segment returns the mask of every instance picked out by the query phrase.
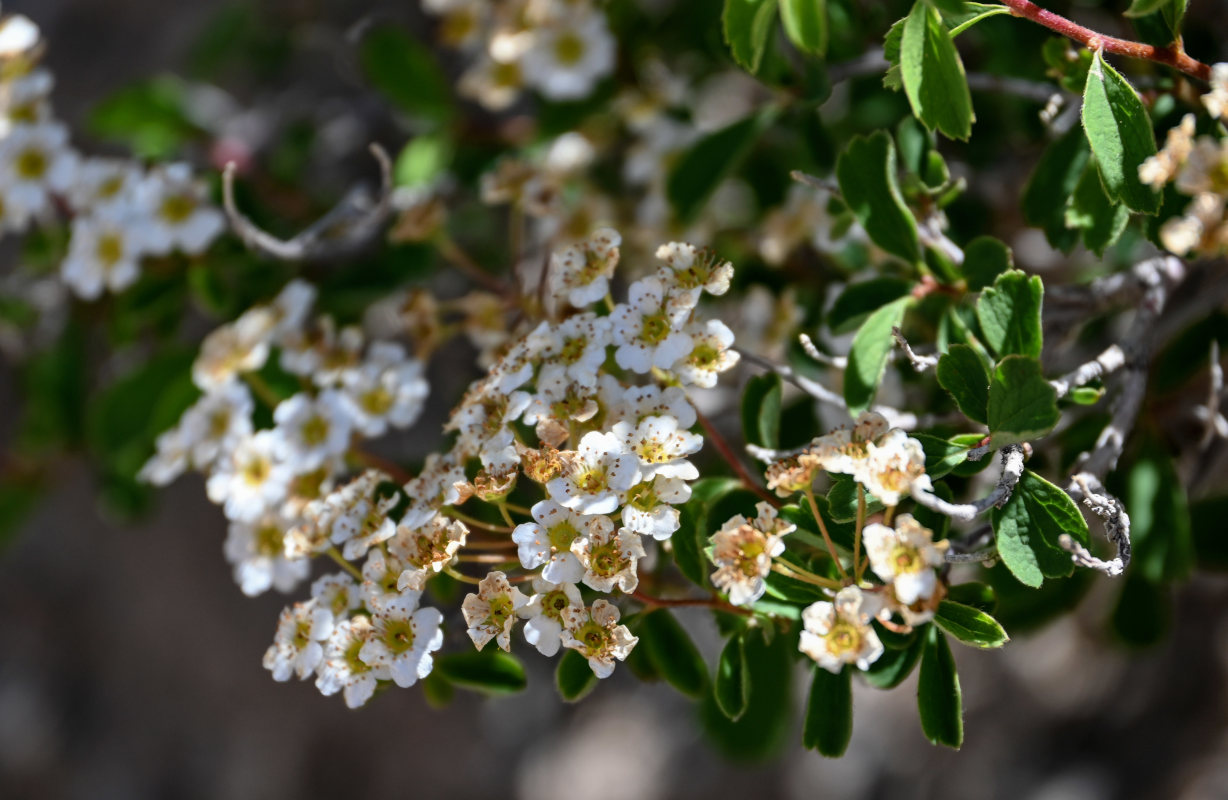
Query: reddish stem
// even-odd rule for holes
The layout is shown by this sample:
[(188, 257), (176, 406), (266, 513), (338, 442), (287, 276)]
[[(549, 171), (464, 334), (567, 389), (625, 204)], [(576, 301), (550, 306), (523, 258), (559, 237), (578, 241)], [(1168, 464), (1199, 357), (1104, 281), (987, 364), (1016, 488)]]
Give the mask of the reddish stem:
[(704, 598), (660, 598), (648, 595), (638, 591), (629, 594), (632, 598), (646, 605), (658, 607), (707, 607), (746, 616), (750, 616), (754, 613), (749, 609), (738, 607), (714, 597)]
[(696, 411), (697, 418), (723, 459), (727, 462), (744, 485), (775, 508), (781, 508), (781, 501), (759, 484), (752, 476), (742, 463), (736, 453), (711, 422), (702, 414)]
[(1082, 44), (1090, 49), (1102, 49), (1107, 52), (1168, 65), (1182, 72), (1208, 82), (1211, 76), (1211, 67), (1187, 55), (1184, 51), (1179, 40), (1169, 47), (1160, 47), (1104, 35), (1080, 25), (1059, 15), (1038, 6), (1029, 0), (999, 0), (1003, 4), (1010, 8), (1015, 15), (1028, 19)]

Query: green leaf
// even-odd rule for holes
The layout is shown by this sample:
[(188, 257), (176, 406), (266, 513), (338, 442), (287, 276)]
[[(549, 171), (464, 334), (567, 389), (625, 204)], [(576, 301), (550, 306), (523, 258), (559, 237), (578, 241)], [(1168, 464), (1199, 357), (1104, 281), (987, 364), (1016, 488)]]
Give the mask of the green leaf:
[[(826, 505), (815, 502), (821, 513), (826, 513), (831, 519), (824, 518), (834, 538), (840, 540), (831, 522), (842, 526), (855, 520), (858, 502), (857, 481), (850, 476), (836, 476), (826, 498)], [(867, 513), (871, 514), (884, 509), (883, 503), (871, 494), (867, 492)], [(808, 508), (803, 510), (803, 516), (814, 524)], [(847, 541), (852, 544), (851, 530)]]
[(709, 514), (715, 504), (720, 498), (741, 488), (741, 482), (735, 478), (713, 477), (701, 479), (692, 484), (692, 496), (681, 509), (679, 530), (674, 533), (670, 540), (673, 547), (675, 562), (683, 575), (701, 587), (708, 585), (708, 566), (703, 553), (711, 533), (725, 520), (710, 521)]
[(1115, 243), (1125, 229), (1130, 217), (1129, 209), (1124, 205), (1110, 201), (1101, 182), (1098, 169), (1093, 160), (1085, 170), (1066, 207), (1065, 218), (1067, 227), (1081, 230), (1085, 247), (1102, 256), (1106, 248)]
[(490, 694), (512, 694), (523, 690), (528, 684), (523, 666), (516, 657), (493, 648), (488, 648), (482, 651), (473, 651), (436, 656), (434, 669), (451, 683), (457, 686)]
[(954, 344), (940, 357), (936, 370), (936, 376), (939, 384), (950, 394), (965, 416), (977, 422), (986, 423), (990, 377), (983, 361), (969, 346), (961, 344)]
[(397, 27), (386, 25), (372, 29), (363, 37), (359, 53), (359, 59), (366, 77), (374, 87), (404, 112), (437, 123), (448, 122), (454, 112), (450, 81), (439, 65), (430, 49)]
[(1171, 456), (1159, 442), (1148, 441), (1142, 453), (1129, 472), (1123, 499), (1130, 514), (1133, 555), (1130, 569), (1156, 584), (1188, 578), (1192, 566), (1193, 554), (1190, 513), (1184, 484), (1179, 477)]
[(704, 732), (720, 752), (729, 758), (741, 762), (764, 760), (776, 754), (789, 742), (793, 727), (794, 705), (792, 699), (793, 673), (796, 638), (780, 635), (773, 636), (770, 642), (753, 631), (748, 631), (745, 637), (745, 662), (750, 690), (745, 712), (735, 721), (729, 719), (717, 705), (714, 696), (708, 695), (700, 709)]
[(782, 382), (780, 376), (774, 373), (752, 376), (747, 382), (741, 401), (741, 413), (744, 439), (748, 443), (774, 449), (779, 446), (779, 441), (781, 414)]
[(1003, 273), (1012, 268), (1013, 258), (1010, 248), (1000, 240), (990, 236), (980, 236), (968, 243), (964, 249), (964, 261), (961, 267), (969, 291), (978, 291), (991, 284)]
[(943, 439), (932, 435), (914, 432), (909, 435), (921, 443), (925, 457), (925, 471), (933, 479), (941, 478), (950, 472), (955, 466), (964, 463), (969, 447), (960, 441)]
[(739, 634), (730, 638), (720, 654), (714, 684), (714, 695), (717, 706), (732, 722), (740, 719), (747, 709), (751, 692), (750, 673), (746, 667), (743, 636)]
[(914, 113), (928, 128), (937, 130), (952, 139), (968, 140), (974, 116), (970, 94), (962, 62), (941, 16), (924, 0), (917, 0), (905, 23), (900, 44), (900, 63), (904, 88)]
[(905, 311), (913, 301), (910, 295), (891, 302), (872, 314), (861, 327), (854, 338), (849, 354), (844, 377), (844, 395), (850, 415), (854, 417), (870, 407), (883, 376), (890, 353), (894, 345), (892, 328), (901, 325)]
[(1002, 627), (992, 616), (981, 610), (949, 600), (942, 600), (935, 616), (935, 622), (958, 640), (978, 648), (989, 649), (1003, 646), (1010, 639)]
[(851, 668), (846, 666), (838, 673), (834, 674), (824, 668), (816, 666), (810, 690), (802, 738), (804, 747), (816, 750), (826, 757), (839, 757), (845, 752), (851, 738), (853, 726), (853, 705), (851, 675)]
[(658, 609), (643, 615), (637, 633), (640, 638), (639, 646), (643, 648), (659, 674), (680, 692), (694, 698), (699, 698), (706, 692), (708, 681), (707, 670), (702, 657), (687, 633), (667, 609)]
[(566, 649), (560, 658), (556, 669), (555, 682), (560, 697), (566, 702), (576, 702), (589, 694), (596, 686), (599, 680), (584, 657), (576, 649)]
[(910, 263), (920, 262), (921, 254), (915, 220), (904, 201), (897, 182), (895, 149), (891, 137), (883, 130), (868, 136), (855, 137), (837, 159), (836, 174), (843, 198), (872, 241), (884, 250)]
[(1131, 17), (1141, 17), (1155, 12), (1167, 5), (1172, 4), (1175, 0), (1132, 0), (1131, 4), (1128, 9), (1124, 12), (1124, 16)]
[(991, 432), (991, 446), (999, 448), (1012, 443), (1020, 443), (1039, 438), (1050, 432), (1060, 419), (1055, 389), (1044, 379), (1039, 362), (1034, 358), (1012, 354), (1001, 360), (994, 371), (990, 385), (987, 409), (987, 423)]
[(394, 182), (396, 186), (413, 187), (429, 185), (447, 169), (453, 154), (453, 144), (449, 137), (437, 133), (432, 135), (420, 135), (409, 142), (398, 155), (393, 170)]
[(1009, 270), (998, 276), (992, 287), (983, 290), (976, 304), (977, 317), (986, 343), (999, 357), (1014, 354), (1039, 358), (1042, 348), (1041, 312), (1043, 297), (1043, 284), (1039, 276), (1028, 276), (1020, 270)]
[(1172, 594), (1168, 587), (1151, 581), (1139, 573), (1129, 572), (1126, 576), (1110, 619), (1113, 633), (1126, 644), (1140, 648), (1154, 645), (1162, 641), (1171, 626), (1172, 610)]
[(991, 585), (978, 582), (969, 582), (953, 585), (948, 588), (947, 600), (976, 608), (991, 614), (995, 611), (997, 604), (997, 599), (995, 591)]
[(1057, 249), (1069, 250), (1078, 238), (1077, 232), (1066, 227), (1064, 206), (1075, 190), (1090, 154), (1087, 138), (1079, 128), (1073, 128), (1047, 147), (1025, 187), (1022, 199), (1022, 209), (1025, 221), (1030, 225), (1042, 228), (1049, 243)]
[(722, 18), (724, 37), (737, 63), (752, 74), (758, 72), (770, 37), (774, 28), (777, 0), (725, 0)]
[[(701, 138), (678, 158), (667, 178), (666, 194), (678, 219), (683, 222), (690, 222), (698, 215), (720, 182), (744, 160), (754, 144), (775, 118), (775, 109), (766, 109)], [(743, 0), (730, 0), (732, 4)]]
[(1085, 521), (1071, 498), (1061, 489), (1029, 470), (1024, 472), (1005, 507), (993, 510), (992, 519), (998, 551), (1005, 566), (1025, 585), (1038, 588), (1045, 578), (1067, 577), (1073, 570), (1071, 555), (1058, 545), (1060, 535), (1067, 534), (1084, 545), (1088, 542), (1088, 529)]
[(919, 713), (923, 732), (929, 741), (956, 749), (961, 747), (963, 739), (962, 696), (955, 663), (945, 638), (936, 626), (929, 626), (923, 647), (917, 691)]
[(1130, 84), (1097, 51), (1087, 77), (1082, 114), (1083, 125), (1092, 151), (1096, 157), (1102, 182), (1109, 198), (1123, 202), (1134, 211), (1149, 214), (1158, 213), (1161, 195), (1140, 181), (1138, 170), (1143, 161), (1157, 152), (1152, 124), (1140, 97)]
[(870, 669), (863, 673), (866, 682), (878, 689), (891, 689), (903, 682), (911, 673), (918, 662), (923, 648), (923, 639), (917, 637), (903, 648), (887, 647), (879, 658), (870, 665)]
[(124, 88), (109, 97), (91, 111), (86, 127), (93, 135), (110, 142), (120, 143), (131, 149), (137, 157), (154, 160), (165, 160), (179, 152), (186, 142), (199, 134), (199, 130), (190, 120), (186, 111), (188, 86), (181, 79), (170, 76), (159, 76)]
[(803, 52), (819, 56), (825, 55), (828, 42), (828, 26), (826, 12), (826, 0), (780, 0), (781, 16), (786, 34), (792, 43)]
[(836, 299), (827, 315), (827, 323), (834, 334), (841, 334), (856, 330), (863, 321), (872, 313), (883, 306), (899, 298), (909, 294), (912, 284), (907, 280), (891, 277), (877, 277), (847, 286)]

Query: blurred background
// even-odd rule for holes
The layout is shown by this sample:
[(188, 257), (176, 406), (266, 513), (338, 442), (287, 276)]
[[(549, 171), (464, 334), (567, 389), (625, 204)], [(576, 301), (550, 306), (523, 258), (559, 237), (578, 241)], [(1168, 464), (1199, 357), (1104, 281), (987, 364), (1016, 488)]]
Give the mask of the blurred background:
[[(494, 699), (459, 693), (448, 708), (432, 709), (417, 690), (387, 692), (362, 710), (348, 711), (338, 698), (322, 698), (310, 683), (274, 684), (260, 664), (284, 599), (271, 593), (252, 601), (239, 594), (222, 555), (225, 519), (205, 498), (199, 476), (187, 476), (158, 496), (147, 516), (135, 525), (99, 510), (97, 481), (83, 464), (67, 459), (33, 512), (6, 541), (0, 563), (0, 798), (303, 798), (388, 796), (630, 799), (751, 797), (816, 798), (950, 797), (1067, 799), (1228, 797), (1228, 580), (1201, 572), (1169, 598), (1172, 625), (1159, 645), (1128, 648), (1105, 631), (1119, 588), (1106, 578), (1093, 579), (1078, 614), (1030, 633), (1008, 625), (1015, 638), (1003, 652), (983, 653), (956, 646), (965, 705), (967, 742), (960, 753), (929, 746), (918, 727), (912, 684), (886, 694), (857, 686), (855, 736), (845, 759), (830, 762), (793, 744), (779, 761), (758, 765), (733, 764), (704, 740), (695, 721), (701, 711), (668, 687), (639, 684), (622, 669), (578, 706), (564, 706), (552, 687), (552, 662), (521, 649), (531, 676), (527, 693)], [(255, 139), (288, 119), (306, 120), (328, 142), (301, 178), (308, 190), (333, 195), (367, 165), (361, 150), (367, 140), (404, 141), (395, 121), (359, 79), (348, 37), (363, 20), (386, 18), (414, 25), (421, 15), (411, 2), (269, 1), (236, 5), (218, 0), (5, 0), (3, 10), (31, 15), (49, 40), (57, 110), (86, 150), (108, 151), (79, 130), (98, 101), (142, 78), (204, 72), (229, 95), (210, 106)], [(682, 614), (712, 664), (718, 640), (704, 613)], [(0, 420), (12, 420), (17, 401), (11, 365), (0, 360)], [(430, 377), (438, 398), (454, 397), (464, 377), (443, 368), (436, 358)], [(210, 62), (237, 35), (250, 36), (247, 59)], [(419, 456), (428, 435), (384, 441), (386, 451)], [(1213, 25), (1228, 19), (1223, 4), (1194, 2), (1199, 16)], [(448, 403), (443, 398), (414, 431), (437, 431)], [(1228, 536), (1222, 516), (1195, 520), (1213, 535)], [(243, 153), (197, 153), (201, 165)], [(10, 426), (0, 422), (0, 446), (9, 447)], [(256, 27), (233, 27), (235, 18), (259, 20)], [(805, 702), (799, 673), (795, 705)]]

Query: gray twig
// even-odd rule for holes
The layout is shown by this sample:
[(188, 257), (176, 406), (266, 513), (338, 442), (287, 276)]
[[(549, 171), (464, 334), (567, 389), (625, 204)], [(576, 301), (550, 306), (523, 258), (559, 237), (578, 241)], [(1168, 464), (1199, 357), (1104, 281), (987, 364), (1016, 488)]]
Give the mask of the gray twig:
[(223, 173), (223, 207), (232, 228), (248, 247), (277, 259), (292, 262), (328, 260), (360, 250), (373, 240), (391, 213), (392, 169), (388, 154), (380, 145), (372, 143), (369, 149), (378, 162), (381, 170), (381, 185), (378, 195), (373, 198), (369, 189), (362, 187), (353, 188), (326, 214), (306, 229), (288, 240), (278, 238), (259, 228), (237, 208), (234, 195), (235, 163), (228, 163)]
[(1220, 411), (1224, 385), (1224, 375), (1221, 363), (1218, 340), (1212, 340), (1210, 350), (1210, 378), (1207, 402), (1205, 406), (1198, 406), (1195, 410), (1196, 415), (1204, 425), (1204, 431), (1199, 444), (1200, 450), (1205, 451), (1215, 438), (1228, 438), (1228, 421)]
[(987, 496), (968, 504), (959, 504), (951, 503), (939, 497), (928, 490), (914, 488), (912, 495), (916, 503), (957, 520), (970, 521), (991, 508), (1001, 508), (1009, 499), (1024, 470), (1024, 454), (1023, 447), (1017, 443), (1005, 447), (1001, 450), (1002, 473), (996, 486)]
[(937, 366), (938, 358), (934, 356), (923, 356), (916, 353), (902, 333), (898, 326), (892, 326), (892, 333), (897, 345), (903, 349), (910, 362), (915, 370), (920, 373)]

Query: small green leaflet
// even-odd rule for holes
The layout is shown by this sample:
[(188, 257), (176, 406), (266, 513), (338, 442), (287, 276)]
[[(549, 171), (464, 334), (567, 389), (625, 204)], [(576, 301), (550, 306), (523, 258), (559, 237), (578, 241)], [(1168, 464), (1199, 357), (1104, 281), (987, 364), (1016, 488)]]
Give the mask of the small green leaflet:
[(970, 291), (978, 291), (993, 283), (999, 275), (1013, 267), (1013, 256), (1009, 247), (998, 239), (988, 236), (980, 236), (968, 243), (964, 249), (965, 257), (961, 269)]
[(1039, 276), (1029, 277), (1021, 270), (1009, 270), (998, 276), (992, 287), (984, 289), (976, 303), (976, 312), (986, 343), (1000, 356), (1016, 354), (1039, 357), (1042, 350), (1041, 312), (1043, 299), (1043, 285)]
[(816, 750), (826, 757), (839, 757), (845, 752), (851, 738), (853, 726), (853, 706), (851, 676), (851, 667), (846, 665), (839, 673), (834, 674), (821, 667), (815, 666), (807, 707), (802, 740), (806, 748)]
[(773, 28), (776, 16), (777, 0), (725, 0), (722, 17), (724, 37), (737, 63), (749, 72), (754, 73), (759, 69)]
[(917, 0), (904, 26), (900, 47), (900, 63), (904, 88), (914, 113), (928, 128), (938, 130), (949, 138), (965, 140), (970, 136), (974, 114), (964, 68), (951, 37), (939, 13), (924, 0)]
[(826, 0), (780, 0), (781, 16), (785, 31), (790, 40), (799, 50), (814, 55), (821, 56), (826, 53), (828, 38), (828, 25), (826, 13)]
[(1025, 188), (1022, 199), (1022, 208), (1025, 221), (1030, 225), (1042, 228), (1051, 246), (1068, 251), (1077, 241), (1078, 233), (1066, 227), (1065, 205), (1077, 186), (1089, 157), (1087, 138), (1079, 128), (1073, 128), (1046, 148)]
[(714, 695), (718, 708), (732, 721), (736, 721), (745, 713), (751, 692), (750, 673), (745, 664), (745, 649), (743, 635), (737, 634), (729, 639), (719, 657), (714, 684)]
[(925, 633), (917, 691), (919, 713), (923, 732), (929, 741), (956, 749), (961, 746), (963, 741), (962, 696), (955, 663), (945, 637), (936, 626), (929, 625)]
[(954, 344), (940, 357), (936, 370), (936, 376), (939, 383), (952, 397), (967, 418), (986, 424), (990, 377), (983, 361), (969, 346), (961, 344)]
[(948, 600), (942, 600), (935, 615), (935, 622), (946, 631), (963, 643), (983, 649), (997, 648), (1005, 645), (1009, 638), (1002, 626), (987, 613), (977, 608)]
[(858, 331), (851, 346), (844, 378), (844, 395), (850, 415), (855, 416), (868, 409), (872, 403), (884, 373), (889, 354), (894, 345), (892, 328), (901, 324), (905, 311), (913, 301), (912, 296), (904, 296), (882, 307), (868, 318)]
[(1130, 7), (1123, 14), (1128, 17), (1141, 17), (1155, 12), (1168, 5), (1174, 3), (1174, 0), (1132, 0)]
[(777, 110), (769, 108), (704, 136), (678, 158), (667, 178), (666, 194), (679, 220), (686, 222), (691, 221), (701, 210), (720, 182), (743, 161), (759, 137), (775, 118)]
[(782, 381), (778, 374), (771, 373), (752, 377), (748, 381), (742, 396), (741, 411), (744, 439), (747, 443), (770, 448), (778, 448), (779, 442), (781, 415)]
[(1085, 246), (1101, 256), (1107, 248), (1116, 242), (1124, 231), (1129, 220), (1130, 212), (1125, 205), (1112, 202), (1105, 193), (1094, 159), (1088, 165), (1067, 204), (1065, 211), (1065, 222), (1068, 228), (1081, 230)]
[(897, 168), (894, 144), (889, 134), (880, 130), (869, 136), (856, 136), (837, 160), (836, 174), (844, 200), (874, 243), (886, 251), (910, 263), (919, 263), (921, 256), (915, 220), (904, 201), (897, 182)]
[(598, 679), (586, 660), (577, 650), (567, 648), (559, 659), (555, 677), (556, 687), (562, 699), (568, 702), (577, 702), (591, 692), (597, 685)]
[(637, 630), (640, 641), (638, 646), (643, 647), (650, 661), (658, 673), (680, 692), (694, 698), (702, 696), (706, 690), (708, 680), (707, 671), (702, 658), (689, 636), (669, 611), (665, 609), (657, 609), (643, 616)]
[(987, 423), (991, 431), (991, 447), (1000, 448), (1008, 444), (1027, 442), (1043, 436), (1053, 429), (1061, 417), (1056, 402), (1056, 391), (1043, 376), (1039, 362), (1033, 357), (1013, 355), (1000, 360), (992, 375), (987, 406)]
[(1158, 213), (1161, 200), (1160, 195), (1140, 181), (1137, 170), (1144, 160), (1157, 152), (1151, 121), (1141, 99), (1131, 85), (1097, 51), (1087, 78), (1082, 113), (1083, 126), (1089, 143), (1098, 163), (1101, 179), (1109, 197), (1124, 203), (1135, 211), (1148, 214)]
[(1045, 578), (1064, 577), (1071, 574), (1073, 567), (1070, 554), (1061, 548), (1058, 541), (1062, 534), (1070, 535), (1075, 541), (1086, 544), (1089, 536), (1086, 522), (1070, 497), (1058, 487), (1030, 471), (1025, 471), (1004, 508), (994, 510), (992, 520), (998, 551), (1003, 563), (1022, 584), (1035, 588), (1040, 586)]

